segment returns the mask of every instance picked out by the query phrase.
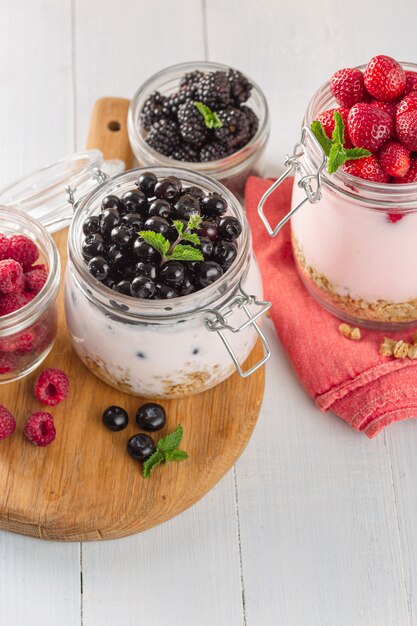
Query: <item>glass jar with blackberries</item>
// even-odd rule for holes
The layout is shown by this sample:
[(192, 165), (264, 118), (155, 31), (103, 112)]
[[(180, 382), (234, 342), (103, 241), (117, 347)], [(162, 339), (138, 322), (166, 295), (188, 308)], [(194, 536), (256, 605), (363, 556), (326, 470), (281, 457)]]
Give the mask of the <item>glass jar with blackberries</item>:
[[(241, 204), (222, 184), (202, 174), (171, 167), (156, 167), (151, 169), (136, 169), (108, 179), (79, 201), (70, 229), (68, 242), (69, 260), (66, 276), (65, 303), (67, 322), (75, 350), (90, 370), (110, 385), (136, 395), (174, 398), (205, 391), (223, 381), (237, 370), (241, 376), (247, 377), (267, 360), (270, 352), (258, 321), (271, 304), (263, 301), (261, 277), (253, 254), (250, 231)], [(264, 344), (264, 357), (248, 370), (245, 362), (258, 339)]]

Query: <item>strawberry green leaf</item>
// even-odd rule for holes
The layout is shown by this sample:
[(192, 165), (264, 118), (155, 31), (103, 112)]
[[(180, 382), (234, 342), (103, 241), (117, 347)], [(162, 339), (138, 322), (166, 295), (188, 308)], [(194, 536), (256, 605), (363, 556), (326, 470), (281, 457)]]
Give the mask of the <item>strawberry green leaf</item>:
[(332, 143), (341, 144), (339, 145), (343, 146), (345, 141), (344, 136), (344, 123), (339, 111), (335, 110), (334, 112), (335, 126), (332, 135)]
[(330, 174), (336, 172), (339, 167), (346, 161), (346, 152), (344, 148), (340, 145), (336, 143), (332, 145), (328, 161), (328, 170)]
[(346, 160), (352, 160), (359, 159), (364, 157), (371, 156), (371, 152), (363, 148), (352, 148), (350, 149), (346, 149)]
[(321, 122), (314, 120), (311, 125), (311, 129), (313, 133), (323, 150), (327, 157), (329, 156), (332, 143), (328, 137)]

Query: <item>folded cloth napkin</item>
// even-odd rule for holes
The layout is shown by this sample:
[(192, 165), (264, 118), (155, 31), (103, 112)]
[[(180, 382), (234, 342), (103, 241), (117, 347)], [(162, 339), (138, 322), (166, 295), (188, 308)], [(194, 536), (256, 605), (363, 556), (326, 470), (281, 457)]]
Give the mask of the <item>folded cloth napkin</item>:
[[(246, 185), (246, 201), (247, 215), (251, 226), (255, 251), (263, 277), (265, 297), (272, 302), (271, 315), (280, 339), (301, 382), (322, 412), (330, 410), (350, 424), (356, 431), (365, 433), (370, 438), (374, 437), (386, 426), (392, 423), (417, 416), (417, 360), (388, 358), (380, 356), (379, 347), (386, 333), (363, 329), (361, 341), (352, 341), (342, 336), (339, 331), (340, 321), (317, 304), (304, 287), (298, 275), (294, 262), (291, 245), (289, 223), (285, 226), (275, 238), (269, 237), (257, 213), (257, 208), (260, 198), (273, 181), (250, 176)], [(291, 200), (292, 179), (286, 179), (270, 197), (266, 205), (266, 213), (277, 222), (288, 212)], [(412, 329), (400, 332), (389, 333), (391, 339), (411, 339)]]

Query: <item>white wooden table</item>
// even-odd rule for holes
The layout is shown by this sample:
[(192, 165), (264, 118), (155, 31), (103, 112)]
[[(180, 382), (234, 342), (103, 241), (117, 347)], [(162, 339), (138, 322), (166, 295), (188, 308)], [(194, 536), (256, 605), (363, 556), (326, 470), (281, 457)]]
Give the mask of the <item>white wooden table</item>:
[[(275, 351), (267, 369), (267, 388), (262, 412), (253, 438), (238, 464), (205, 499), (177, 518), (142, 535), (105, 543), (68, 544), (48, 543), (0, 531), (0, 626), (166, 626), (408, 626), (417, 624), (417, 530), (417, 421), (396, 425), (373, 441), (355, 433), (336, 417), (319, 413), (300, 387), (270, 326), (268, 334)], [(91, 108), (95, 98), (105, 95), (131, 96), (138, 85), (153, 72), (175, 62), (203, 59), (220, 61), (238, 67), (256, 79), (265, 90), (271, 108), (272, 134), (268, 152), (270, 174), (279, 169), (283, 156), (297, 140), (303, 113), (312, 91), (338, 67), (364, 62), (381, 51), (403, 60), (417, 60), (415, 37), (417, 6), (414, 0), (399, 0), (394, 8), (377, 0), (279, 2), (270, 0), (4, 0), (0, 1), (0, 187), (35, 168), (84, 146)]]

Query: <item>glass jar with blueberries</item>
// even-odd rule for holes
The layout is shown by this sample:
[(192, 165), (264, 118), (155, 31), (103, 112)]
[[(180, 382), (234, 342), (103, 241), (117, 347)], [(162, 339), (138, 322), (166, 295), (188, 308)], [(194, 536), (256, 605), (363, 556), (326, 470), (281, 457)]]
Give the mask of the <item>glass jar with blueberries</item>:
[(197, 172), (206, 174), (220, 181), (241, 199), (247, 177), (252, 173), (258, 173), (269, 135), (269, 113), (265, 96), (257, 84), (237, 70), (221, 64), (208, 62), (190, 62), (168, 67), (149, 78), (135, 93), (129, 110), (128, 123), (129, 137), (132, 149), (139, 164), (145, 166), (164, 165), (174, 167), (184, 166)]
[[(240, 203), (222, 184), (201, 174), (175, 167), (154, 167), (151, 172), (144, 169), (132, 170), (108, 179), (77, 203), (68, 241), (69, 259), (66, 276), (65, 299), (67, 322), (75, 350), (90, 370), (109, 384), (121, 390), (137, 395), (174, 398), (205, 391), (223, 381), (236, 370), (246, 378), (268, 359), (269, 348), (259, 326), (259, 319), (271, 304), (263, 301), (261, 277), (252, 250), (250, 230)], [(264, 344), (264, 357), (249, 370), (243, 365), (259, 338)]]

